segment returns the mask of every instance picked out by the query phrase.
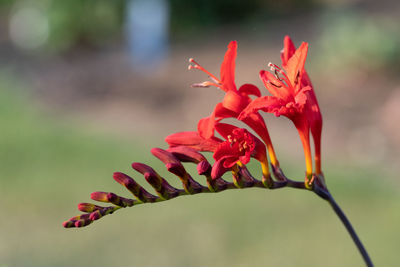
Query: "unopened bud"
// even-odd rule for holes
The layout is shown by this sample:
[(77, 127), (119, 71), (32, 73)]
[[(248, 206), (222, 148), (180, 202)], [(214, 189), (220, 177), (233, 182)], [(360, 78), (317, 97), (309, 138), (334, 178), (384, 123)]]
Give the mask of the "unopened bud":
[(90, 203), (79, 203), (78, 206), (78, 210), (79, 210), (83, 212), (89, 212), (89, 213), (99, 209), (102, 209), (103, 207)]
[(97, 191), (99, 192), (95, 192), (91, 193), (91, 199), (96, 201), (103, 202), (107, 202), (107, 203), (109, 202), (107, 196), (108, 193), (104, 192)]
[(210, 175), (211, 173), (211, 168), (212, 168), (209, 162), (205, 160), (201, 161), (197, 166), (197, 170), (199, 175)]
[(64, 221), (62, 224), (64, 228), (74, 228), (75, 226), (75, 221)]
[(75, 227), (83, 227), (88, 225), (92, 223), (93, 221), (89, 219), (83, 219), (75, 221)]
[[(136, 198), (143, 202), (153, 202), (155, 201), (157, 197), (153, 195), (148, 192), (135, 181), (134, 179), (123, 173), (117, 172), (116, 171), (113, 175), (114, 180), (116, 181), (127, 188)], [(139, 163), (135, 163), (131, 166), (135, 168), (139, 166)]]
[(202, 161), (206, 161), (206, 158), (200, 153), (196, 150), (192, 148), (184, 146), (175, 146), (177, 147), (172, 147), (167, 150), (169, 152), (173, 154), (179, 161), (184, 162), (191, 162), (198, 163)]

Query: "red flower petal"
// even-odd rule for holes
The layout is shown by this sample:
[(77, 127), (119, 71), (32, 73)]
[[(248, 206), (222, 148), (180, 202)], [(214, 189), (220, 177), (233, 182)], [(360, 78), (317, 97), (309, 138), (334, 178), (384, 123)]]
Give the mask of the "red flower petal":
[(308, 43), (303, 42), (293, 55), (288, 61), (286, 65), (284, 68), (286, 72), (289, 79), (294, 87), (296, 82), (298, 79), (298, 83), (300, 83), (302, 76), (304, 72), (304, 67), (307, 55), (308, 49)]
[(219, 119), (235, 117), (237, 116), (237, 113), (224, 107), (222, 103), (218, 103), (214, 109), (215, 117)]
[(284, 48), (281, 52), (281, 55), (282, 65), (285, 66), (289, 60), (293, 55), (295, 53), (296, 49), (294, 44), (289, 36), (285, 36), (284, 39)]
[(267, 71), (263, 70), (261, 70), (259, 75), (261, 79), (265, 86), (272, 95), (281, 99), (283, 99), (287, 101), (290, 100), (291, 94), (291, 93), (289, 89), (286, 84), (285, 84), (280, 80), (276, 78), (273, 74)]
[(240, 160), (243, 164), (247, 164), (249, 162), (250, 158), (250, 156), (239, 156), (241, 157), (227, 156), (229, 157), (225, 157), (223, 161), (223, 167), (227, 168), (231, 168), (232, 167)]
[(233, 131), (234, 130), (239, 128), (237, 127), (229, 124), (223, 123), (217, 123), (216, 125), (216, 129), (219, 134), (225, 139), (227, 140), (228, 139), (228, 135), (231, 135)]
[(199, 151), (210, 151), (212, 152), (216, 150), (219, 144), (223, 141), (218, 138), (213, 136), (212, 138), (207, 139), (200, 137), (198, 132), (181, 132), (166, 136), (165, 141), (171, 146), (169, 147), (182, 146), (187, 146), (195, 149)]
[(213, 157), (215, 160), (219, 160), (222, 158), (224, 158), (234, 156), (236, 157), (236, 161), (237, 161), (239, 156), (240, 156), (237, 148), (232, 147), (230, 143), (226, 141), (226, 142), (221, 143), (216, 150), (213, 155)]
[(243, 96), (239, 94), (235, 91), (228, 91), (225, 95), (225, 96), (222, 103), (224, 107), (238, 114), (239, 113), (245, 108), (250, 101), (250, 98), (246, 96)]
[(209, 117), (203, 118), (198, 122), (198, 132), (201, 137), (207, 139), (211, 138), (214, 134), (215, 122), (216, 124), (215, 117), (215, 109), (212, 114)]
[(243, 120), (251, 114), (255, 113), (260, 110), (262, 110), (266, 112), (273, 112), (278, 109), (285, 105), (285, 102), (284, 102), (280, 99), (276, 97), (270, 96), (264, 96), (256, 99), (251, 102), (241, 113), (238, 118), (239, 120)]
[(242, 94), (247, 95), (253, 95), (259, 97), (261, 96), (261, 93), (259, 89), (255, 85), (251, 84), (243, 84), (239, 89), (238, 91)]
[(224, 57), (224, 60), (221, 66), (221, 77), (222, 89), (227, 92), (228, 91), (236, 91), (236, 86), (234, 81), (235, 79), (235, 61), (237, 53), (237, 42), (235, 41), (231, 41), (228, 46), (228, 49)]
[(295, 99), (296, 104), (297, 104), (301, 107), (303, 107), (306, 103), (308, 99), (308, 95), (306, 93), (311, 90), (311, 87), (309, 86), (308, 86), (301, 88), (301, 90), (296, 94)]
[(212, 168), (211, 175), (212, 179), (216, 179), (222, 177), (222, 175), (228, 171), (229, 171), (229, 168), (225, 168), (223, 165), (223, 163), (224, 159), (220, 159), (222, 160), (216, 160)]

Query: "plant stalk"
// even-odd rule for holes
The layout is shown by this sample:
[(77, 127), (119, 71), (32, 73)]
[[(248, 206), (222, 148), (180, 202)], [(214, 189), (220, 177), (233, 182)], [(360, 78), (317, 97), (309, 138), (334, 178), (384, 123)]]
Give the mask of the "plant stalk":
[(369, 255), (355, 231), (353, 227), (341, 208), (340, 207), (336, 202), (333, 197), (327, 189), (325, 188), (320, 187), (316, 182), (314, 185), (314, 192), (324, 199), (327, 200), (345, 227), (350, 235), (363, 258), (367, 267), (372, 267), (374, 266)]

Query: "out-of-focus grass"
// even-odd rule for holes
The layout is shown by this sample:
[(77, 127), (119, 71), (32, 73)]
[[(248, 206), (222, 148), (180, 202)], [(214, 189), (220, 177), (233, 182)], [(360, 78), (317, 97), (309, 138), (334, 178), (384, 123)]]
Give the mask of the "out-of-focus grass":
[[(143, 145), (144, 138), (128, 140), (97, 133), (90, 129), (39, 111), (30, 102), (29, 98), (18, 93), (18, 86), (3, 79), (0, 83), (0, 185), (2, 217), (0, 221), (0, 266), (225, 266), (363, 266), (361, 258), (343, 227), (326, 203), (310, 193), (288, 189), (273, 191), (254, 189), (183, 197), (163, 203), (143, 205), (120, 211), (98, 221), (86, 228), (78, 229), (62, 229), (62, 221), (77, 214), (76, 203), (88, 201), (90, 192), (97, 190), (111, 191), (129, 196), (111, 177), (112, 172), (117, 170), (134, 174), (129, 168), (131, 161), (142, 161), (160, 167), (161, 163), (154, 163), (150, 158), (149, 148)], [(377, 266), (397, 266), (400, 235), (398, 229), (400, 221), (400, 192), (393, 181), (379, 175), (379, 169), (359, 169), (349, 166), (338, 166), (331, 165), (324, 169), (331, 190), (348, 215), (365, 244)], [(144, 179), (134, 175), (141, 184)]]

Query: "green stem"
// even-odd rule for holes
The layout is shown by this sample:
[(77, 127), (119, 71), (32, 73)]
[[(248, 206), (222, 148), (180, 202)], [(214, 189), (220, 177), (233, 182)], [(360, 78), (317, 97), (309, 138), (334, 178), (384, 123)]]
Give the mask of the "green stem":
[(367, 267), (372, 267), (374, 266), (369, 255), (355, 231), (350, 222), (340, 207), (336, 202), (328, 190), (319, 186), (315, 183), (314, 186), (314, 192), (324, 199), (327, 200), (345, 227), (350, 235), (359, 251), (363, 258)]

